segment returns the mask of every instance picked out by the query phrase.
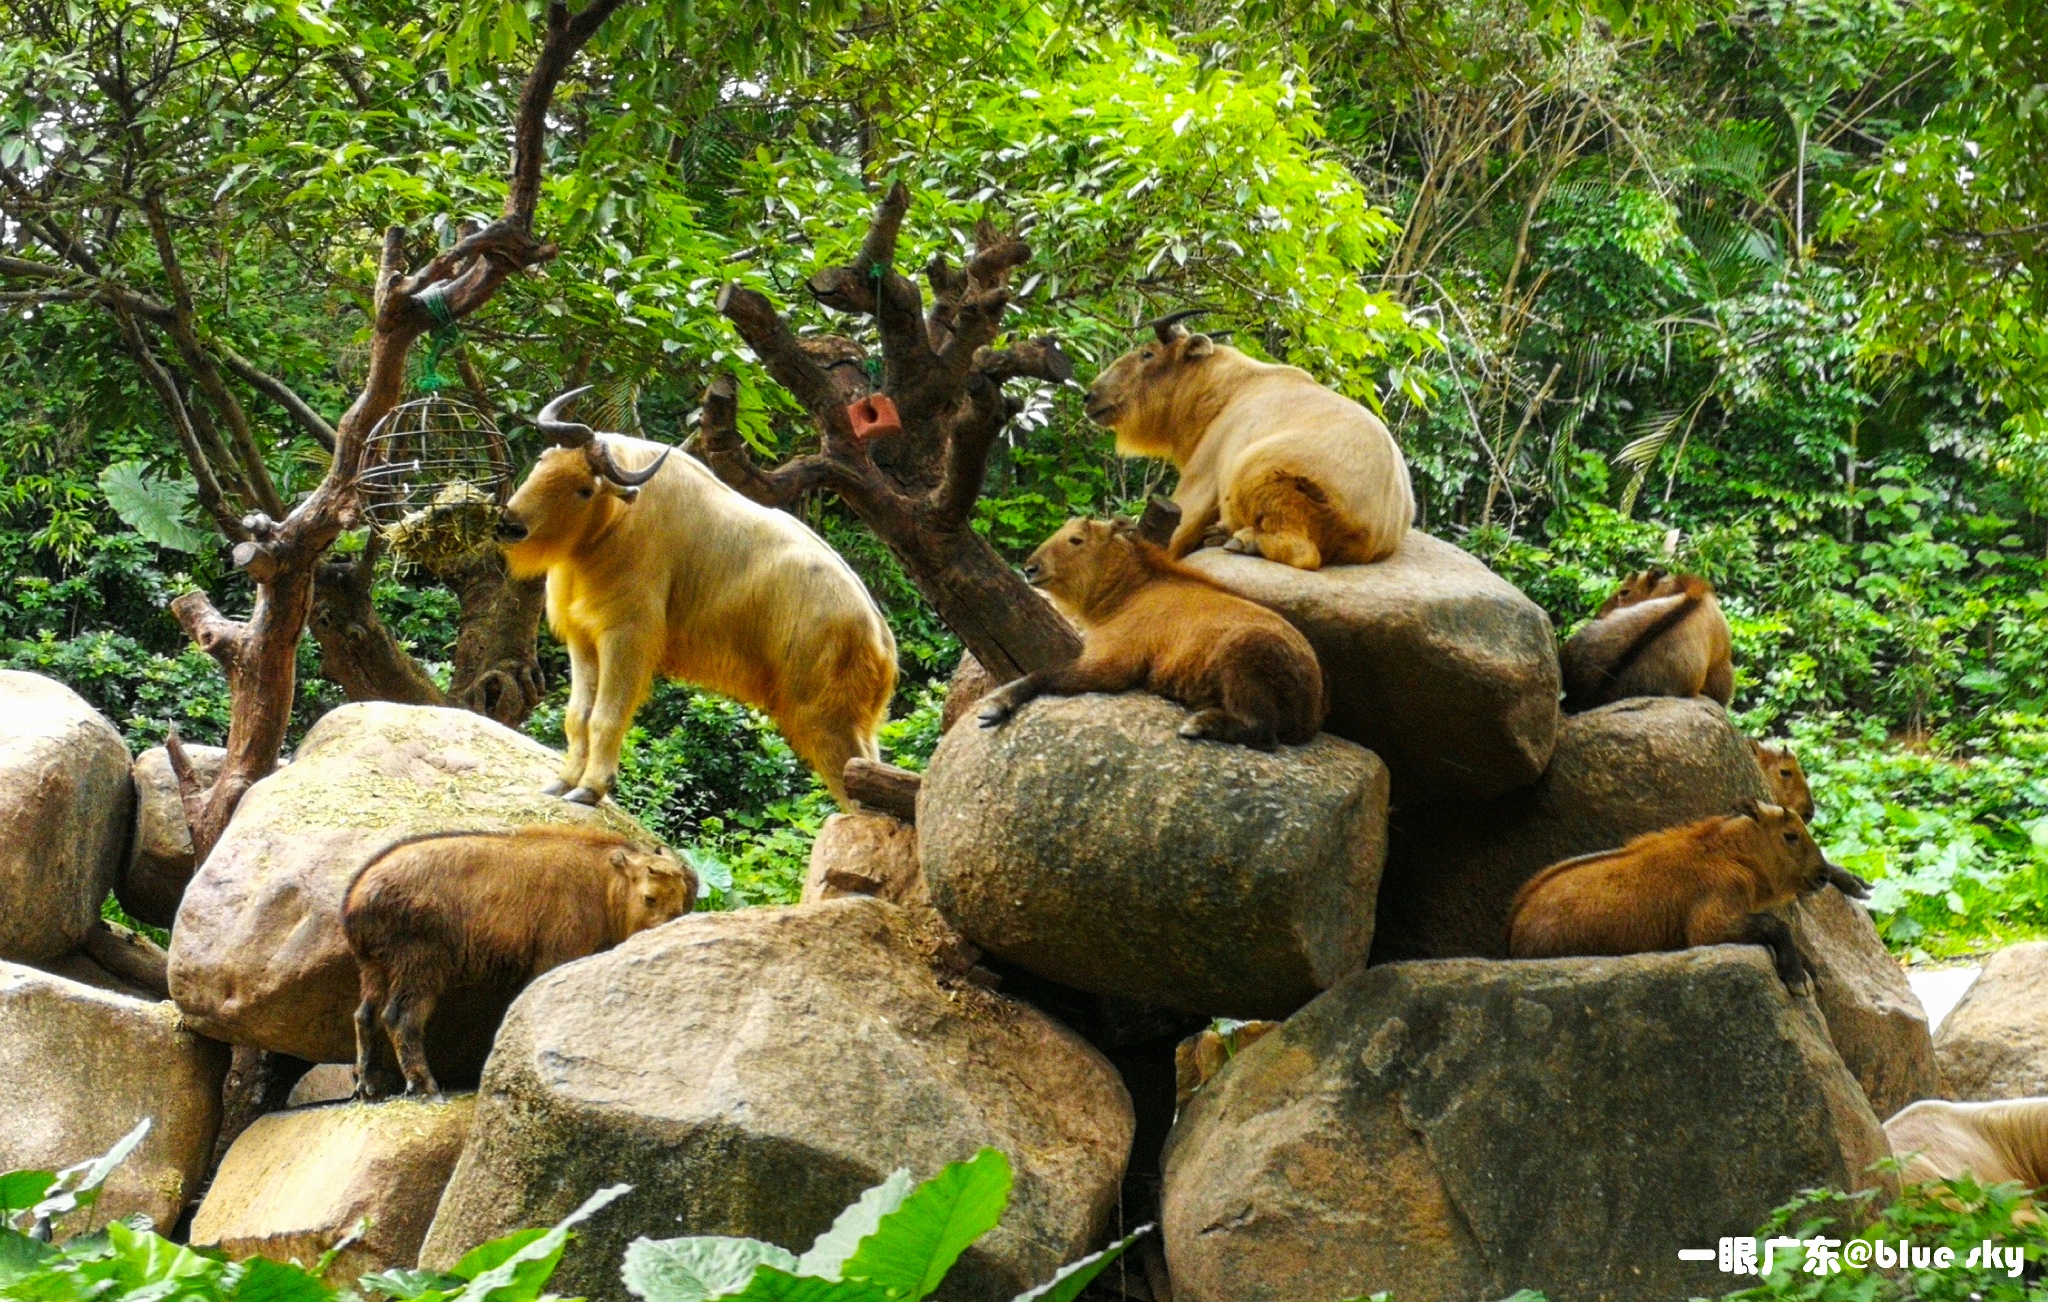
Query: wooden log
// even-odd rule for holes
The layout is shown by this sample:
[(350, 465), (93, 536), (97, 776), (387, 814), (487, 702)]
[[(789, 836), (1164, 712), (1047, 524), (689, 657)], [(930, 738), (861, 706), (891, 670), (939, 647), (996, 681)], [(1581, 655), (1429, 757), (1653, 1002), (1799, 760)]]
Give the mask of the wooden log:
[(1138, 532), (1141, 537), (1163, 547), (1169, 544), (1180, 522), (1182, 513), (1177, 504), (1159, 494), (1154, 494), (1149, 499), (1138, 524)]
[(122, 926), (101, 920), (88, 932), (82, 946), (87, 956), (109, 973), (160, 998), (169, 998), (166, 952), (148, 939)]
[(858, 757), (846, 761), (843, 774), (846, 790), (851, 797), (870, 809), (890, 815), (908, 824), (915, 825), (917, 796), (921, 787), (922, 775), (895, 766)]

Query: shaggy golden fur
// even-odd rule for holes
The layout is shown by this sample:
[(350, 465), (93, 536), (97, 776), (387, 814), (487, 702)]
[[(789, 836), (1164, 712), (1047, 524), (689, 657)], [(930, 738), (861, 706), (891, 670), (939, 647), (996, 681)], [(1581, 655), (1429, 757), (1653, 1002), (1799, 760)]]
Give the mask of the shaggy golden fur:
[(1798, 816), (1778, 805), (1750, 802), (1739, 811), (1637, 837), (1618, 849), (1568, 859), (1544, 870), (1524, 884), (1511, 905), (1508, 952), (1517, 958), (1636, 954), (1726, 943), (1758, 943), (1772, 950), (1780, 977), (1791, 988), (1805, 985), (1813, 970), (1810, 960), (1796, 948), (1787, 922), (1767, 911), (1847, 876), (1829, 864)]
[(1580, 712), (1621, 699), (1640, 696), (1709, 697), (1726, 706), (1733, 688), (1730, 632), (1711, 585), (1696, 576), (1670, 574), (1654, 569), (1634, 575), (1600, 608), (1594, 620), (1567, 641), (1560, 653), (1567, 712)]
[(1183, 512), (1169, 549), (1175, 559), (1227, 534), (1226, 547), (1303, 569), (1381, 560), (1398, 548), (1413, 521), (1415, 506), (1409, 475), (1398, 447), (1382, 422), (1363, 406), (1325, 387), (1299, 368), (1262, 363), (1203, 334), (1180, 334), (1170, 342), (1151, 341), (1119, 358), (1100, 374), (1086, 396), (1087, 413), (1114, 432), (1120, 454), (1171, 459), (1181, 472), (1175, 500)]
[[(1918, 1101), (1901, 1110), (1883, 1124), (1894, 1155), (1903, 1160), (1902, 1179), (1912, 1183), (1947, 1182), (1966, 1176), (1985, 1186), (2015, 1181), (2031, 1191), (2048, 1186), (2048, 1096), (1983, 1102)], [(2014, 1215), (2015, 1222), (2038, 1220), (2038, 1209), (2031, 1206)]]
[(478, 991), (500, 1014), (521, 987), (553, 967), (615, 945), (636, 932), (690, 912), (699, 886), (693, 871), (665, 853), (649, 854), (613, 832), (583, 827), (538, 826), (507, 833), (450, 833), (412, 838), (387, 848), (356, 874), (344, 898), (341, 925), (360, 972), (360, 1002), (356, 1013), (358, 1098), (374, 1098), (392, 1088), (394, 1064), (409, 1093), (439, 1093), (427, 1060), (424, 1034), (438, 1004), (450, 990)]
[(1084, 647), (1078, 659), (1058, 669), (1025, 675), (992, 694), (979, 711), (982, 726), (996, 726), (1035, 696), (1147, 690), (1194, 710), (1180, 735), (1270, 748), (1278, 742), (1303, 745), (1318, 733), (1325, 711), (1320, 664), (1304, 636), (1276, 613), (1226, 591), (1137, 535), (1129, 521), (1071, 520), (1035, 551), (1023, 571), (1084, 631)]
[[(554, 790), (590, 804), (612, 790), (624, 734), (658, 672), (725, 694), (765, 711), (843, 806), (843, 765), (854, 756), (873, 759), (898, 672), (893, 635), (859, 578), (825, 542), (791, 515), (750, 502), (685, 453), (674, 452), (657, 475), (641, 489), (623, 489), (595, 474), (580, 449), (547, 450), (506, 506), (505, 552), (515, 576), (546, 575), (548, 624), (570, 651), (573, 684), (564, 723), (569, 749)], [(612, 458), (628, 471), (645, 467), (666, 449), (652, 442), (605, 435)]]

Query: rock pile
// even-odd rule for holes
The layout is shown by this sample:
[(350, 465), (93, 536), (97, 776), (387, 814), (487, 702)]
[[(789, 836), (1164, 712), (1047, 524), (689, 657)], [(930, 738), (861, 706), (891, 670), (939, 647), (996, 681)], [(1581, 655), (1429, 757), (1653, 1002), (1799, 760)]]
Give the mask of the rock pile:
[(1812, 1014), (1789, 997), (1759, 950), (1745, 945), (1618, 959), (1396, 963), (1355, 975), (1243, 1051), (1193, 1099), (1177, 1124), (1167, 1152), (1164, 1227), (1176, 1298), (1192, 1302), (1318, 1302), (1391, 1290), (1395, 1298), (1499, 1298), (1529, 1287), (1557, 1299), (1659, 1302), (1726, 1291), (1716, 1267), (1679, 1262), (1676, 1251), (1755, 1231), (1771, 1209), (1805, 1187), (1864, 1187), (1871, 1164), (1889, 1153), (1877, 1120)]
[(625, 1180), (636, 1192), (589, 1227), (551, 1288), (621, 1300), (616, 1264), (635, 1235), (726, 1234), (804, 1246), (862, 1191), (903, 1165), (922, 1178), (989, 1145), (1010, 1154), (1018, 1180), (1003, 1224), (966, 1255), (941, 1297), (1005, 1300), (1093, 1247), (1108, 1227), (1131, 1138), (1130, 1102), (1115, 1072), (1086, 1042), (1031, 1007), (974, 988), (942, 986), (928, 963), (915, 915), (878, 899), (848, 898), (789, 908), (691, 916), (642, 933), (615, 949), (545, 974), (512, 1006), (482, 1082), (475, 1121), (423, 1252), (424, 1265), (443, 1268), (483, 1239), (562, 1216), (593, 1188)]

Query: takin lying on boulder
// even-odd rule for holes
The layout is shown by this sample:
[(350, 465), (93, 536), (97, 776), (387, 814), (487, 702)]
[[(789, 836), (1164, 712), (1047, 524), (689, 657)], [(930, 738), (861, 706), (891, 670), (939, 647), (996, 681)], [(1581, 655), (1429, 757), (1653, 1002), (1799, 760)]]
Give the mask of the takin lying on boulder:
[(1382, 422), (1362, 405), (1328, 388), (1299, 368), (1263, 363), (1178, 324), (1192, 309), (1154, 321), (1155, 340), (1118, 358), (1101, 373), (1085, 397), (1088, 416), (1114, 431), (1119, 454), (1171, 459), (1181, 473), (1174, 499), (1182, 513), (1168, 550), (1177, 560), (1210, 540), (1228, 548), (1309, 571), (1331, 564), (1374, 562), (1391, 555), (1406, 536), (1416, 510), (1409, 474), (1397, 444)]
[(547, 621), (571, 655), (571, 692), (564, 719), (568, 753), (551, 793), (594, 805), (614, 786), (624, 735), (657, 674), (680, 678), (762, 709), (844, 807), (843, 769), (848, 758), (878, 758), (877, 736), (894, 689), (898, 655), (889, 626), (857, 575), (825, 542), (792, 515), (748, 501), (692, 457), (655, 443), (597, 432), (557, 415), (578, 390), (552, 400), (536, 419), (543, 432), (563, 446), (546, 451), (505, 507), (499, 537), (515, 576), (547, 575)]
[(1560, 653), (1566, 713), (1578, 713), (1625, 698), (1653, 696), (1710, 697), (1726, 707), (1733, 689), (1730, 630), (1710, 584), (1701, 578), (1653, 569), (1633, 575), (1599, 609), (1594, 619), (1566, 642)]
[(1798, 815), (1778, 805), (1751, 801), (1735, 812), (1636, 837), (1618, 849), (1574, 857), (1546, 868), (1523, 885), (1510, 908), (1508, 951), (1513, 958), (1623, 955), (1728, 943), (1755, 943), (1771, 949), (1780, 978), (1792, 990), (1806, 986), (1815, 969), (1810, 959), (1797, 948), (1787, 921), (1770, 910), (1833, 884), (1858, 898), (1868, 894), (1867, 883), (1827, 861)]
[(360, 972), (360, 1002), (355, 1015), (357, 1046), (357, 1099), (373, 1099), (396, 1090), (401, 1076), (406, 1094), (439, 1094), (425, 1049), (425, 1030), (446, 995), (461, 991), (466, 1013), (488, 1007), (496, 1019), (525, 985), (556, 966), (612, 947), (632, 934), (691, 912), (699, 889), (695, 873), (666, 852), (648, 853), (616, 833), (596, 828), (548, 825), (500, 833), (438, 833), (407, 839), (382, 851), (356, 875), (344, 897), (341, 925)]
[[(1947, 1182), (1966, 1177), (1984, 1186), (2015, 1182), (2032, 1191), (2048, 1186), (2048, 1096), (1981, 1102), (1919, 1101), (1907, 1106), (1883, 1124), (1893, 1152), (1904, 1163), (1900, 1178), (1911, 1183)], [(2038, 1220), (2039, 1210), (2031, 1205), (2014, 1215), (2015, 1222)]]
[(986, 698), (978, 716), (983, 727), (998, 726), (1034, 697), (1143, 689), (1177, 702), (1195, 712), (1179, 730), (1183, 737), (1235, 742), (1263, 749), (1308, 743), (1319, 732), (1325, 711), (1321, 667), (1307, 639), (1281, 616), (1224, 589), (1169, 557), (1164, 549), (1141, 537), (1132, 522), (1072, 519), (1037, 549), (1023, 568), (1027, 580), (1046, 594), (1083, 632), (1084, 646), (1079, 658), (1061, 667), (1020, 677)]

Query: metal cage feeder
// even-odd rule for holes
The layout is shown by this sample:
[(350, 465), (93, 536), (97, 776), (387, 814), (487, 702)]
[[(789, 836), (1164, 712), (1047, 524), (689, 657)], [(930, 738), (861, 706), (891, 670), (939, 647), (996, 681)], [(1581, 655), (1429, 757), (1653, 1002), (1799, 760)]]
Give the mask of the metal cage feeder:
[(364, 515), (401, 563), (436, 569), (462, 562), (491, 546), (512, 478), (506, 441), (487, 413), (461, 400), (435, 392), (400, 403), (377, 424), (366, 440), (365, 464), (359, 480)]

